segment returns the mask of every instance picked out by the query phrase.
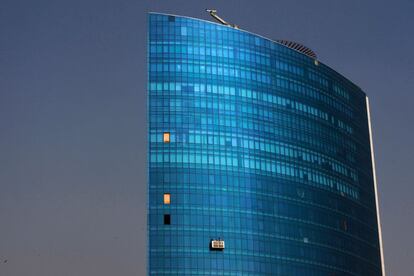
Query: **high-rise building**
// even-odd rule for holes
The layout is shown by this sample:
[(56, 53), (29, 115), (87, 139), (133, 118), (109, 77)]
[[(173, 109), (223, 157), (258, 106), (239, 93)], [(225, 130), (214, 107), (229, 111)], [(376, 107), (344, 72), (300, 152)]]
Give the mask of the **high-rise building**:
[(187, 17), (155, 13), (150, 13), (148, 19), (148, 275), (300, 275), (321, 276), (346, 275), (359, 276), (384, 275), (378, 206), (368, 100), (364, 92), (349, 80), (317, 60), (315, 53), (305, 46), (284, 40), (273, 40), (245, 31), (218, 18), (223, 24)]

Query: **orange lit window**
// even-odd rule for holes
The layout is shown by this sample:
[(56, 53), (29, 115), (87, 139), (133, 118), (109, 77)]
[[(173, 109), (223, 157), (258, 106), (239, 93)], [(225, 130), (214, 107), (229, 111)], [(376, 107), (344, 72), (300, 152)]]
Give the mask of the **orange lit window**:
[(169, 193), (165, 193), (164, 196), (164, 204), (170, 204), (171, 200), (171, 195)]
[(168, 132), (164, 132), (163, 137), (164, 144), (165, 143), (170, 143), (170, 133)]

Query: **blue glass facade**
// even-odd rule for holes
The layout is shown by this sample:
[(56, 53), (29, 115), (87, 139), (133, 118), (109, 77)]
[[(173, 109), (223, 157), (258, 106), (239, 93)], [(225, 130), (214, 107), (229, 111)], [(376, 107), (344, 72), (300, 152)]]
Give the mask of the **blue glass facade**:
[[(374, 180), (370, 144), (366, 98), (361, 89), (330, 68), (297, 51), (265, 38), (240, 30), (206, 21), (191, 18), (151, 13), (148, 19), (148, 275), (359, 275), (363, 276), (382, 275)], [(225, 240), (225, 250), (210, 250), (210, 240)]]

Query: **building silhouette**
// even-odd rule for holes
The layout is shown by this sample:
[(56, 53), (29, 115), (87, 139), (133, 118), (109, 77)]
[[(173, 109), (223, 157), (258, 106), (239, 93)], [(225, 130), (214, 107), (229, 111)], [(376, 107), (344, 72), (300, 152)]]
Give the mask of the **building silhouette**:
[(149, 13), (148, 21), (148, 275), (308, 275), (312, 276), (355, 275), (383, 275), (382, 249), (368, 102), (366, 95), (360, 88), (332, 69), (318, 61), (315, 52), (300, 44), (284, 40), (273, 40), (242, 30), (237, 26), (224, 22), (218, 23), (187, 17), (156, 13)]

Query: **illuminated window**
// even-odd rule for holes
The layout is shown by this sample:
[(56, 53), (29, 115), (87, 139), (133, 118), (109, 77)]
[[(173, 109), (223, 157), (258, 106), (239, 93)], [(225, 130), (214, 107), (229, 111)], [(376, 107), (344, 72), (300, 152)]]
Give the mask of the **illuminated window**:
[(171, 223), (171, 218), (170, 214), (164, 214), (164, 224), (166, 225), (170, 225)]
[(164, 132), (163, 137), (163, 142), (166, 143), (170, 143), (170, 133), (168, 132)]
[(165, 193), (164, 196), (164, 204), (170, 204), (171, 200), (171, 195), (169, 193)]

